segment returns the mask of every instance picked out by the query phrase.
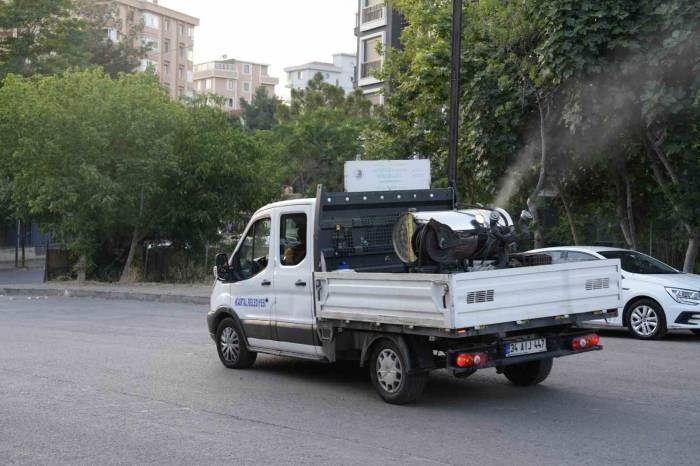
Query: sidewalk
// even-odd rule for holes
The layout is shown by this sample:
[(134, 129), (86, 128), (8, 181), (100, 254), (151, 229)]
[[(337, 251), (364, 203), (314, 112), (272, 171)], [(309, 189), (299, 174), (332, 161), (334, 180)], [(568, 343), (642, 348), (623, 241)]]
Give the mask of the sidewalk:
[(203, 305), (208, 304), (212, 287), (208, 285), (141, 284), (134, 284), (126, 285), (89, 282), (81, 286), (73, 281), (34, 284), (10, 284), (6, 285), (0, 284), (0, 295), (37, 297), (58, 296), (141, 301), (183, 303)]

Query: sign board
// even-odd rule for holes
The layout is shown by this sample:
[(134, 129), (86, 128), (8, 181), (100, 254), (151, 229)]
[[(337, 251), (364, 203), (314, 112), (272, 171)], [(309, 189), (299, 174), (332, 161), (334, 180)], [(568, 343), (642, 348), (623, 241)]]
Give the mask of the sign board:
[(345, 163), (344, 173), (345, 192), (383, 191), (400, 190), (430, 189), (431, 183), (430, 160), (392, 160), (370, 161), (349, 161)]

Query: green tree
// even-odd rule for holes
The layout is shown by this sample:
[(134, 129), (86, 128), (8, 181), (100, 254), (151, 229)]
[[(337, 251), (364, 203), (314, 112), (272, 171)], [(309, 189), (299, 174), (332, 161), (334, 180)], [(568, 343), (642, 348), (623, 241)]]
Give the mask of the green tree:
[(146, 49), (132, 46), (140, 28), (139, 24), (131, 26), (121, 41), (113, 42), (107, 38), (106, 29), (120, 26), (116, 10), (111, 2), (96, 2), (89, 0), (38, 0), (32, 1), (10, 0), (0, 3), (0, 31), (6, 31), (0, 38), (0, 81), (9, 73), (25, 76), (58, 73), (72, 67), (102, 66), (113, 78), (120, 72), (130, 72), (137, 66)]
[(242, 119), (246, 128), (252, 130), (268, 130), (277, 124), (276, 114), (276, 110), (281, 101), (275, 95), (269, 95), (267, 90), (261, 86), (255, 92), (250, 103), (244, 98), (239, 99), (242, 110)]
[(55, 238), (81, 257), (81, 273), (83, 277), (96, 249), (107, 240), (129, 237), (121, 280), (132, 280), (130, 268), (139, 245), (144, 239), (165, 237), (195, 243), (215, 238), (222, 225), (261, 202), (269, 199), (276, 190), (275, 172), (264, 147), (256, 143), (246, 131), (230, 129), (225, 112), (197, 99), (186, 106), (171, 99), (153, 74), (122, 75), (116, 81), (100, 70), (66, 72), (57, 76), (25, 78), (10, 75), (0, 90), (0, 131), (4, 138), (0, 149), (0, 166), (11, 193), (13, 214), (19, 218), (35, 217)]
[(273, 129), (272, 133), (259, 135), (275, 152), (280, 164), (284, 169), (286, 183), (294, 187), (297, 192), (311, 194), (318, 184), (323, 184), (330, 189), (338, 190), (342, 189), (343, 163), (348, 160), (352, 160), (363, 151), (361, 135), (368, 123), (370, 111), (370, 105), (368, 101), (358, 98), (356, 94), (346, 96), (342, 88), (325, 83), (319, 73), (309, 83), (307, 88), (293, 91), (290, 105), (279, 105), (278, 112), (281, 123)]

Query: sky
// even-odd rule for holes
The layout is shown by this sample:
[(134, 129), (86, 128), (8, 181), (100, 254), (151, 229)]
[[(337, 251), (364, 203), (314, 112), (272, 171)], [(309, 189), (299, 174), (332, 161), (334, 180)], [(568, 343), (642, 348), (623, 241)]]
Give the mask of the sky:
[(358, 0), (159, 0), (160, 5), (200, 18), (200, 26), (195, 29), (194, 62), (199, 63), (219, 58), (225, 54), (230, 58), (270, 64), (269, 74), (280, 79), (280, 83), (276, 90), (277, 94), (285, 98), (289, 95), (283, 68), (313, 61), (331, 62), (333, 53), (356, 53), (356, 39), (354, 35), (355, 18)]

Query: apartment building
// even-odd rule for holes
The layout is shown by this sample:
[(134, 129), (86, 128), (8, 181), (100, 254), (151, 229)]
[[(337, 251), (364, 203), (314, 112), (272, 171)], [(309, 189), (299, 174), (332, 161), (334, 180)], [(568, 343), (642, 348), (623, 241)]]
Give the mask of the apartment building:
[(240, 111), (240, 98), (250, 102), (257, 89), (263, 87), (270, 96), (274, 95), (275, 86), (279, 83), (279, 78), (268, 76), (269, 65), (255, 62), (228, 58), (224, 56), (219, 60), (197, 64), (194, 68), (194, 92), (198, 94), (217, 94), (225, 99), (224, 110), (231, 112)]
[[(404, 18), (381, 0), (358, 0), (358, 12), (356, 16), (355, 34), (357, 38), (357, 66), (356, 87), (362, 90), (366, 97), (375, 105), (383, 105), (383, 97), (382, 92), (385, 83), (379, 79), (375, 77), (375, 73), (382, 69), (388, 48), (401, 48), (400, 36), (404, 23)], [(381, 54), (378, 49), (382, 50)]]
[(147, 46), (151, 49), (140, 65), (140, 70), (145, 70), (149, 67), (154, 67), (160, 78), (161, 83), (167, 88), (173, 98), (193, 95), (193, 62), (194, 28), (199, 25), (199, 19), (177, 11), (166, 8), (158, 4), (158, 0), (113, 0), (118, 9), (120, 22), (116, 27), (107, 31), (111, 40), (119, 41), (134, 25), (143, 24), (143, 29), (138, 40), (141, 45)]
[(357, 57), (355, 54), (339, 53), (333, 55), (333, 59), (332, 63), (326, 62), (312, 62), (301, 65), (293, 66), (283, 69), (287, 75), (287, 87), (293, 89), (302, 89), (306, 87), (308, 83), (317, 73), (321, 73), (325, 82), (341, 87), (346, 93), (350, 93), (354, 91)]

